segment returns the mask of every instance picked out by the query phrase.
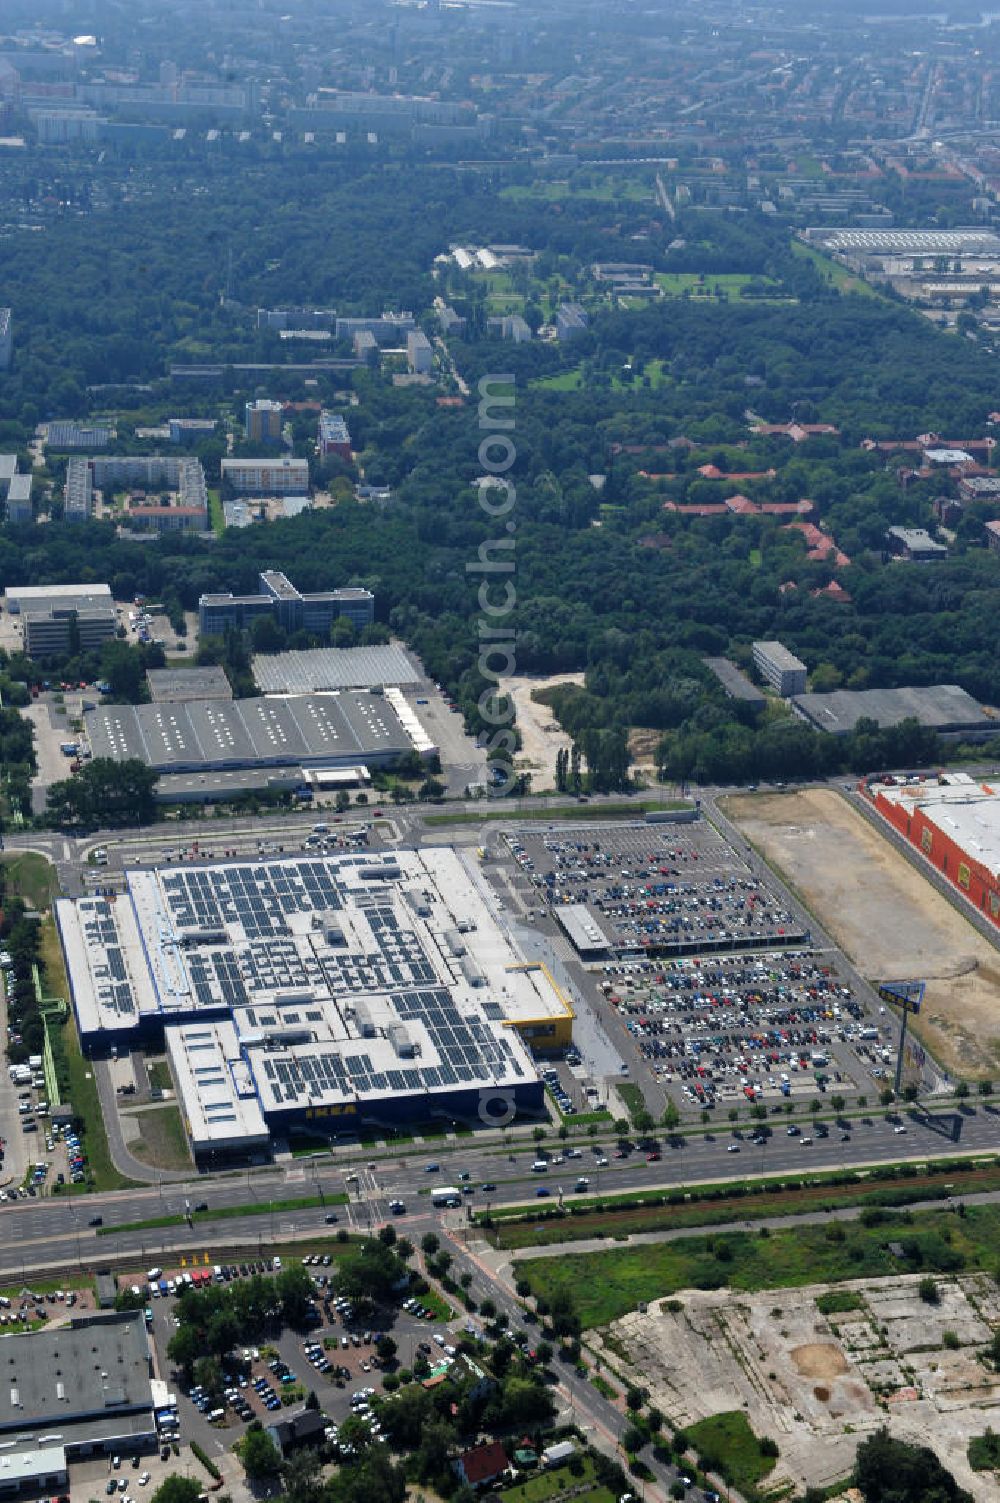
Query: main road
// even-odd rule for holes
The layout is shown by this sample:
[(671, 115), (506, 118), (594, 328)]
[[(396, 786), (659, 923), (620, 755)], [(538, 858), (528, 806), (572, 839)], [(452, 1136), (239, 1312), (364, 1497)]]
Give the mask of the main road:
[[(458, 1185), (466, 1173), (475, 1192), (465, 1198), (472, 1208), (577, 1199), (575, 1185), (582, 1176), (589, 1182), (581, 1197), (687, 1187), (715, 1180), (738, 1181), (768, 1174), (846, 1169), (906, 1160), (920, 1164), (937, 1157), (992, 1155), (1000, 1150), (1000, 1113), (983, 1107), (947, 1108), (907, 1111), (894, 1120), (878, 1115), (830, 1124), (827, 1137), (803, 1119), (795, 1136), (789, 1136), (783, 1117), (762, 1146), (737, 1129), (673, 1137), (654, 1161), (638, 1150), (616, 1158), (613, 1142), (588, 1144), (579, 1158), (562, 1159), (562, 1144), (551, 1150), (546, 1171), (533, 1172), (536, 1148), (466, 1140), (406, 1155), (383, 1151), (358, 1160), (333, 1162), (324, 1156), (264, 1170), (90, 1196), (21, 1200), (0, 1206), (0, 1277), (29, 1276), (32, 1269), (135, 1261), (172, 1251), (209, 1252), (213, 1245), (258, 1241), (263, 1245), (326, 1229), (331, 1214), (347, 1229), (369, 1231), (392, 1219), (400, 1226), (438, 1215), (430, 1205), (430, 1192), (437, 1185)], [(395, 1199), (405, 1203), (406, 1214), (394, 1218), (388, 1206)], [(208, 1209), (189, 1221), (186, 1212), (207, 1201)], [(137, 1225), (165, 1219), (168, 1225)]]

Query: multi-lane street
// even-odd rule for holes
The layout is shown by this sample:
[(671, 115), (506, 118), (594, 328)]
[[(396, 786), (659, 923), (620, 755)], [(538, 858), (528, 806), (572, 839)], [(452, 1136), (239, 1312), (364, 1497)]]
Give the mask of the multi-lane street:
[[(358, 1160), (318, 1158), (286, 1167), (81, 1198), (19, 1201), (0, 1207), (0, 1277), (44, 1266), (77, 1266), (174, 1250), (201, 1251), (221, 1242), (285, 1241), (330, 1227), (329, 1214), (350, 1231), (369, 1231), (391, 1219), (401, 1226), (452, 1217), (431, 1206), (431, 1190), (438, 1185), (458, 1186), (465, 1172), (476, 1191), (462, 1200), (475, 1209), (514, 1203), (552, 1205), (566, 1199), (783, 1173), (825, 1170), (1000, 1150), (1000, 1115), (988, 1108), (969, 1108), (966, 1113), (944, 1106), (931, 1112), (907, 1111), (888, 1121), (881, 1114), (826, 1123), (827, 1137), (803, 1117), (796, 1137), (787, 1134), (787, 1119), (773, 1119), (772, 1136), (761, 1146), (750, 1141), (750, 1131), (722, 1129), (661, 1141), (661, 1159), (650, 1161), (642, 1150), (617, 1158), (614, 1139), (580, 1140), (580, 1158), (565, 1159), (563, 1145), (548, 1146), (549, 1166), (543, 1173), (531, 1171), (538, 1150), (521, 1140), (514, 1147), (468, 1140), (400, 1155), (383, 1152)], [(171, 1217), (169, 1224), (115, 1232), (115, 1228)], [(405, 1203), (406, 1214), (394, 1217), (388, 1206), (393, 1199)], [(209, 1209), (188, 1222), (184, 1213), (204, 1203)], [(574, 1187), (581, 1176), (590, 1182), (579, 1197)], [(289, 1201), (318, 1200), (317, 1205), (286, 1207)], [(348, 1195), (347, 1205), (326, 1198)], [(246, 1207), (246, 1215), (232, 1215), (236, 1207)], [(101, 1227), (89, 1224), (100, 1215)]]

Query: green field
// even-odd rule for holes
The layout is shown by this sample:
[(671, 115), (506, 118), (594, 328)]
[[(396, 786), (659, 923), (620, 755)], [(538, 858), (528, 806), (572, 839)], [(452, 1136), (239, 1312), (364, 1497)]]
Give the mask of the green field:
[[(677, 298), (687, 294), (692, 298), (721, 301), (793, 301), (781, 294), (774, 279), (762, 275), (733, 273), (717, 274), (655, 272), (654, 278), (666, 297)], [(776, 289), (774, 298), (744, 299), (743, 289), (752, 284)]]
[(58, 879), (55, 869), (44, 856), (29, 851), (21, 855), (3, 858), (3, 867), (7, 890), (11, 897), (20, 896), (28, 907), (37, 911), (48, 909), (59, 890)]
[(510, 185), (500, 190), (500, 197), (518, 201), (534, 200), (552, 202), (573, 198), (610, 202), (619, 201), (652, 202), (654, 194), (653, 183), (642, 179), (595, 174), (589, 174), (582, 180), (538, 180), (528, 185)]
[[(904, 1272), (994, 1268), (1000, 1224), (1000, 1206), (970, 1207), (961, 1219), (949, 1212), (881, 1213), (876, 1224), (815, 1224), (772, 1231), (770, 1235), (706, 1236), (632, 1248), (616, 1248), (566, 1257), (517, 1260), (516, 1276), (528, 1278), (534, 1294), (550, 1299), (554, 1293), (569, 1294), (586, 1328), (601, 1327), (648, 1302), (686, 1288), (760, 1290), (860, 1278), (892, 1277)], [(907, 1252), (903, 1258), (895, 1257), (888, 1244), (898, 1241)]]
[(759, 1442), (742, 1411), (730, 1411), (706, 1418), (687, 1428), (686, 1432), (698, 1454), (702, 1466), (716, 1472), (740, 1491), (745, 1498), (754, 1498), (757, 1485), (776, 1465), (776, 1457), (762, 1454)]
[(790, 242), (792, 254), (813, 262), (819, 274), (839, 291), (855, 293), (861, 296), (882, 299), (882, 294), (862, 278), (856, 276), (831, 258), (798, 240), (794, 239)]
[(640, 819), (645, 813), (653, 811), (679, 811), (691, 809), (692, 805), (686, 799), (658, 803), (638, 801), (634, 803), (597, 803), (549, 808), (539, 807), (537, 811), (529, 809), (493, 809), (482, 812), (427, 815), (423, 822), (429, 826), (437, 826), (472, 823), (479, 824), (489, 820), (498, 820), (524, 822), (550, 822), (558, 820), (575, 820), (630, 817)]
[(140, 1127), (140, 1138), (129, 1143), (130, 1150), (135, 1156), (155, 1169), (180, 1170), (193, 1170), (194, 1167), (180, 1111), (175, 1104), (156, 1106), (133, 1114)]
[[(624, 392), (634, 390), (657, 389), (669, 382), (671, 378), (664, 372), (662, 359), (652, 358), (645, 362), (641, 370), (630, 378), (619, 373), (610, 373), (610, 386), (613, 391)], [(584, 384), (584, 375), (581, 367), (575, 367), (552, 376), (539, 378), (529, 383), (534, 388), (562, 391), (580, 390)]]
[(218, 487), (208, 487), (209, 526), (216, 536), (221, 536), (225, 530), (225, 522), (224, 511)]

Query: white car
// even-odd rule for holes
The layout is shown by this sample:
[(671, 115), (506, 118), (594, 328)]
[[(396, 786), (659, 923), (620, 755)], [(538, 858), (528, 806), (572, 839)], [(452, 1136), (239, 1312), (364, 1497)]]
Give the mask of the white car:
[(138, 1478), (138, 1485), (141, 1487), (148, 1485), (151, 1475), (148, 1471), (143, 1471)]

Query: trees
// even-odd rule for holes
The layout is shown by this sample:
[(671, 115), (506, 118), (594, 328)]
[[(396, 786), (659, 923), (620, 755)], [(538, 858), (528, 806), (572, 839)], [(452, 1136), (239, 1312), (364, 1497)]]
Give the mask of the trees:
[(139, 760), (133, 759), (117, 762), (110, 758), (95, 758), (84, 766), (74, 777), (51, 784), (47, 794), (46, 811), (49, 822), (57, 826), (116, 827), (151, 823), (155, 810), (154, 791), (159, 775)]
[(262, 1428), (251, 1425), (237, 1448), (247, 1477), (254, 1482), (266, 1481), (277, 1476), (281, 1469), (281, 1457), (273, 1442)]
[(179, 1475), (173, 1474), (167, 1476), (152, 1495), (151, 1503), (197, 1503), (201, 1492), (201, 1485), (197, 1480)]
[(867, 1503), (973, 1503), (972, 1495), (959, 1485), (928, 1447), (910, 1445), (892, 1438), (884, 1427), (859, 1445), (856, 1458), (853, 1481)]

